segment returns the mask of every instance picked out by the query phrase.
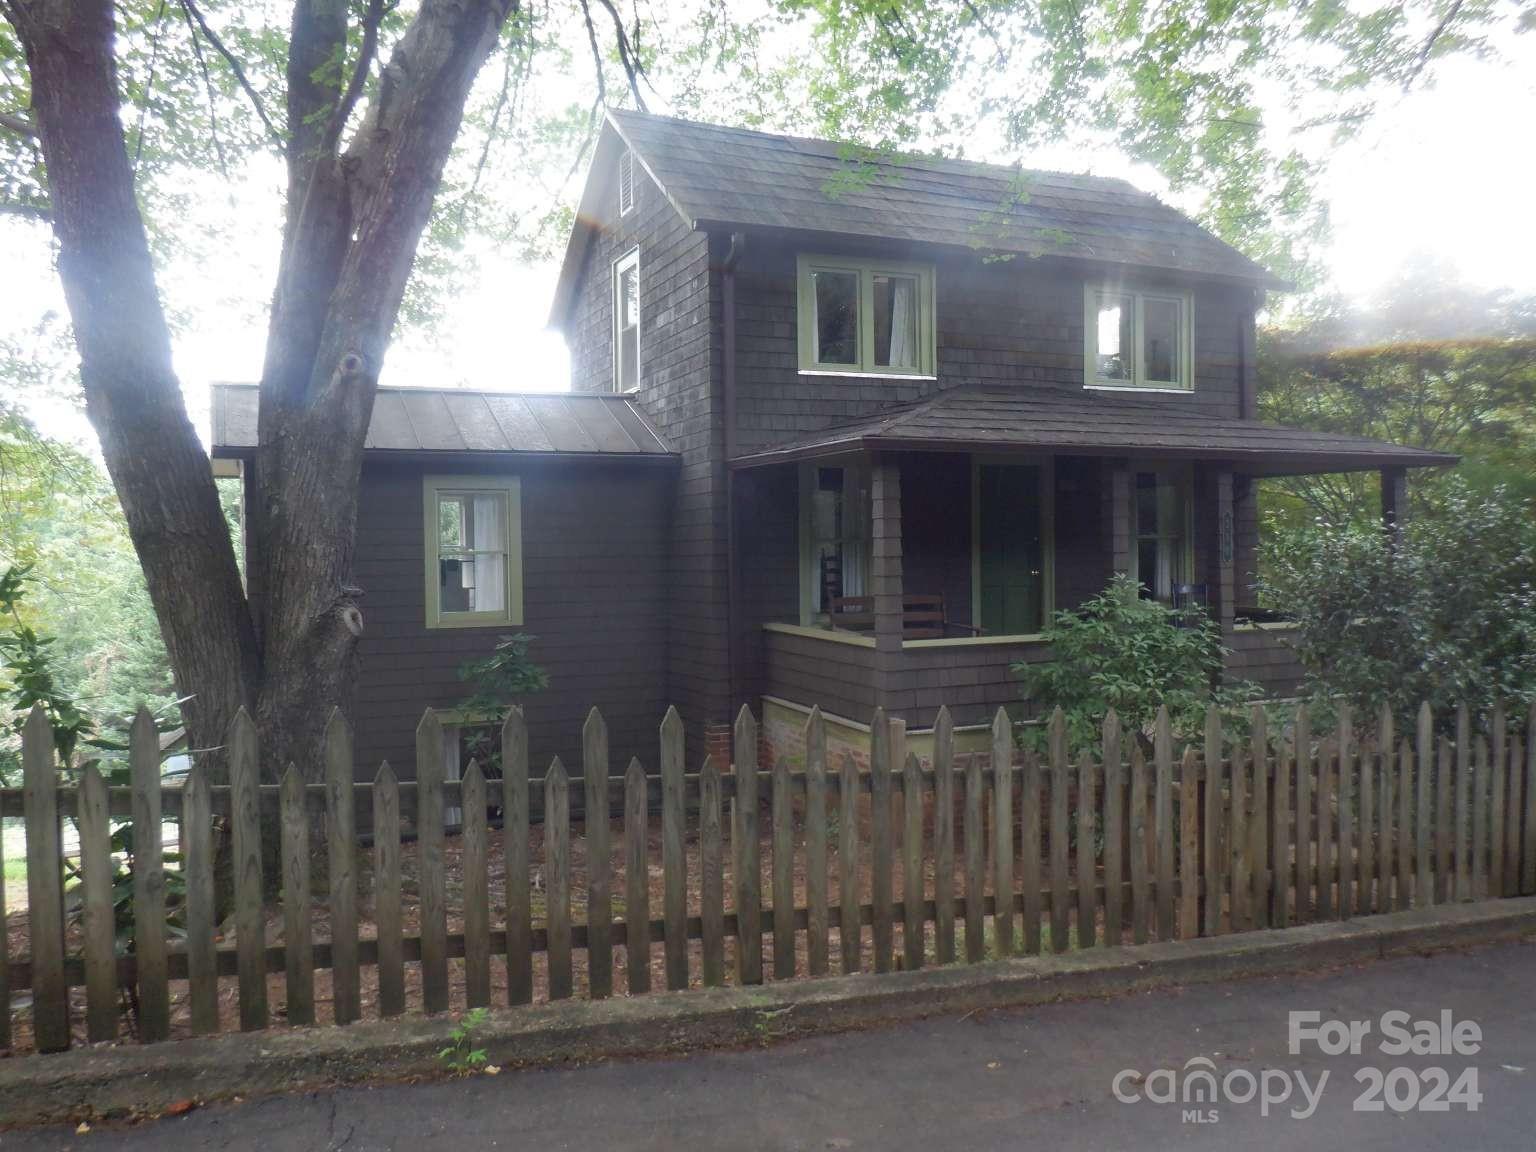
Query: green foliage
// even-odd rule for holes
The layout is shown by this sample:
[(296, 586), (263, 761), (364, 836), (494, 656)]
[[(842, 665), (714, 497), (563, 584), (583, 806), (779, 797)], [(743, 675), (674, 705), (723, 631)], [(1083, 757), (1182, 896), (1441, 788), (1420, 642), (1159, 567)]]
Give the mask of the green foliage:
[(438, 1059), (451, 1073), (465, 1076), (484, 1067), (488, 1061), (486, 1049), (473, 1047), (473, 1033), (489, 1018), (486, 1008), (478, 1007), (469, 1011), (458, 1020), (449, 1035), (450, 1044), (439, 1051)]
[(15, 714), (11, 724), (18, 733), (32, 707), (41, 705), (46, 713), (54, 739), (56, 755), (61, 763), (71, 764), (78, 741), (93, 728), (91, 721), (78, 709), (73, 698), (62, 691), (54, 674), (50, 652), (53, 638), (40, 635), (21, 619), (19, 608), (26, 594), (26, 581), (31, 571), (30, 564), (5, 569), (0, 575), (0, 657), (8, 682), (9, 703)]
[[(547, 671), (533, 661), (528, 652), (534, 637), (524, 632), (501, 636), (489, 657), (465, 662), (458, 670), (459, 678), (471, 686), (472, 692), (461, 704), (462, 710), (473, 715), (502, 716), (511, 705), (524, 697), (541, 691), (549, 685)], [(499, 774), (501, 765), (498, 733), (491, 725), (477, 724), (466, 728), (465, 750), (488, 774)]]
[[(1139, 587), (1126, 575), (1116, 575), (1103, 591), (1076, 609), (1058, 612), (1046, 635), (1052, 646), (1052, 662), (1015, 664), (1012, 670), (1024, 680), (1026, 698), (1047, 711), (1060, 706), (1066, 721), (1070, 752), (1098, 747), (1104, 715), (1113, 707), (1125, 728), (1149, 741), (1159, 707), (1167, 707), (1175, 733), (1191, 734), (1201, 730), (1207, 706), (1213, 702), (1230, 711), (1257, 694), (1248, 684), (1220, 685), (1224, 655), (1219, 628), (1200, 608), (1174, 609), (1139, 596)], [(1034, 725), (1023, 730), (1024, 745), (1040, 750), (1046, 733)]]
[(1395, 551), (1383, 528), (1319, 523), (1307, 530), (1277, 534), (1268, 539), (1261, 572), (1265, 593), (1272, 602), (1282, 604), (1299, 627), (1293, 641), (1316, 694), (1342, 696), (1368, 716), (1387, 703), (1406, 722), (1422, 700), (1443, 716), (1463, 701), (1474, 709), (1487, 709), (1498, 699), (1518, 703), (1536, 697), (1536, 526), (1526, 505), (1501, 491), (1486, 495), (1453, 478), (1407, 527)]

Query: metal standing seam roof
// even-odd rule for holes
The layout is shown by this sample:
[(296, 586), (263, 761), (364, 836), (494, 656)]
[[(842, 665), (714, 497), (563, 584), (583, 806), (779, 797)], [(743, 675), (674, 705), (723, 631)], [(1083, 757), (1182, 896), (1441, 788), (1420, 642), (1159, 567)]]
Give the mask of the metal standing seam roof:
[[(671, 456), (674, 451), (652, 427), (630, 397), (603, 393), (511, 393), (381, 386), (378, 390), (365, 443), (366, 450), (414, 452), (478, 452), (636, 456)], [(215, 384), (212, 405), (212, 446), (214, 454), (236, 454), (256, 447), (259, 391), (256, 385)]]
[(1459, 457), (1368, 439), (1180, 410), (1175, 403), (1153, 404), (1117, 393), (1034, 385), (1011, 389), (953, 388), (896, 410), (853, 421), (739, 458), (735, 464), (748, 467), (849, 451), (885, 448), (920, 450), (1032, 450), (1107, 455), (1223, 459), (1242, 464), (1245, 471), (1257, 474), (1449, 465)]
[(1175, 209), (1123, 180), (856, 148), (835, 142), (752, 131), (624, 110), (609, 110), (568, 248), (552, 318), (561, 324), (590, 234), (609, 216), (595, 198), (619, 149), (628, 146), (691, 228), (766, 228), (1037, 255), (1233, 279), (1264, 287), (1289, 288), (1288, 284)]

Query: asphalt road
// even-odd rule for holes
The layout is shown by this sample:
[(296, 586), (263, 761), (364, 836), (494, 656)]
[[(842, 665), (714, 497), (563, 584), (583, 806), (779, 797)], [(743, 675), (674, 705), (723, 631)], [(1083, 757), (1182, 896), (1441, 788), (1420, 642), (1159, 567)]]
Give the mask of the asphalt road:
[[(748, 1050), (413, 1085), (385, 1085), (210, 1108), (129, 1128), (60, 1129), (0, 1134), (0, 1152), (40, 1149), (219, 1150), (462, 1152), (486, 1148), (623, 1152), (635, 1149), (876, 1149), (882, 1152), (1014, 1149), (1171, 1148), (1530, 1149), (1536, 1146), (1536, 943), (1393, 961), (1315, 976), (1210, 985), (1118, 1000), (985, 1013)], [(1425, 1056), (1384, 1054), (1381, 1015), (1394, 1009), (1439, 1024), (1444, 1010), (1481, 1028), (1479, 1051)], [(1310, 1042), (1295, 1056), (1289, 1050), (1289, 1012), (1312, 1010), (1325, 1019), (1369, 1021), (1359, 1054), (1326, 1055)], [(1217, 1101), (1215, 1122), (1195, 1122), (1180, 1103), (1154, 1103), (1172, 1084), (1193, 1058), (1206, 1057), (1233, 1098)], [(1442, 1112), (1411, 1107), (1435, 1097), (1433, 1065), (1443, 1068), (1450, 1086), (1474, 1068), (1481, 1100), (1474, 1112), (1458, 1101)], [(1383, 1072), (1382, 1112), (1356, 1111), (1357, 1070), (1370, 1066)], [(1283, 1074), (1291, 1098), (1262, 1112), (1263, 1084), (1278, 1098)], [(1319, 1101), (1309, 1117), (1289, 1115), (1308, 1107), (1298, 1072)], [(1252, 1084), (1260, 1095), (1242, 1103)]]

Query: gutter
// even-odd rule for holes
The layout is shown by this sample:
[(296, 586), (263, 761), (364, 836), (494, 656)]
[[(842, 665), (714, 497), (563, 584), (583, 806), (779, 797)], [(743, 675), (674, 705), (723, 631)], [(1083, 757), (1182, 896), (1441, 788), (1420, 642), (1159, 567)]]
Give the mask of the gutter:
[(727, 565), (727, 688), (729, 696), (729, 718), (733, 718), (740, 703), (738, 659), (741, 624), (740, 586), (740, 567), (736, 535), (735, 474), (733, 463), (738, 447), (736, 343), (736, 267), (746, 244), (745, 233), (737, 231), (730, 234), (730, 245), (722, 265), (723, 363), (724, 454), (726, 463), (724, 471), (725, 500), (727, 505), (726, 530)]

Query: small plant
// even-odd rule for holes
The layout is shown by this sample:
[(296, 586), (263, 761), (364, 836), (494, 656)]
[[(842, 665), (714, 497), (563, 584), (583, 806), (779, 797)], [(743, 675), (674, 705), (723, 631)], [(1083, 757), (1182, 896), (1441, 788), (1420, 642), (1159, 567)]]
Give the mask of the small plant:
[[(490, 656), (462, 664), (457, 671), (460, 680), (470, 685), (472, 690), (461, 706), (467, 714), (502, 716), (519, 698), (539, 692), (548, 686), (548, 673), (529, 657), (529, 648), (534, 637), (525, 632), (500, 636)], [(501, 769), (498, 733), (494, 724), (475, 724), (466, 727), (464, 751), (467, 759), (474, 759), (488, 775), (499, 775)]]
[[(1074, 610), (1057, 612), (1047, 634), (1055, 658), (1047, 664), (1015, 664), (1012, 670), (1024, 680), (1026, 698), (1048, 711), (1058, 706), (1064, 711), (1070, 754), (1098, 746), (1104, 715), (1113, 707), (1125, 729), (1149, 743), (1158, 708), (1167, 706), (1175, 733), (1200, 732), (1209, 703), (1233, 712), (1257, 695), (1257, 688), (1248, 683), (1222, 684), (1224, 654), (1219, 627), (1198, 607), (1177, 609), (1141, 597), (1139, 586), (1127, 576), (1117, 575), (1103, 591)], [(1021, 743), (1033, 750), (1042, 750), (1049, 736), (1045, 727), (1032, 725), (1020, 732)]]
[(474, 1047), (474, 1032), (487, 1020), (488, 1012), (484, 1007), (476, 1007), (460, 1017), (449, 1034), (450, 1044), (439, 1051), (438, 1060), (451, 1072), (457, 1075), (466, 1075), (480, 1070), (486, 1066), (488, 1057), (485, 1049)]

